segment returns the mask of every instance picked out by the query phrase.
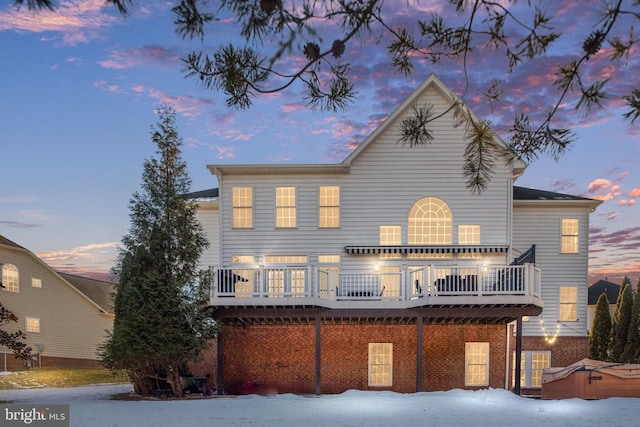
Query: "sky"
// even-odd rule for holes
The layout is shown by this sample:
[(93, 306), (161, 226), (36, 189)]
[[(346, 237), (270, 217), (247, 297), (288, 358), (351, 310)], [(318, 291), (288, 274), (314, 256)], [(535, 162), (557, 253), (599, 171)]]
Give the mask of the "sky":
[[(176, 111), (177, 129), (183, 140), (182, 150), (192, 182), (192, 192), (217, 187), (217, 182), (205, 165), (240, 163), (339, 163), (433, 71), (482, 118), (491, 121), (500, 135), (520, 110), (539, 118), (558, 96), (552, 84), (557, 65), (577, 55), (603, 2), (570, 0), (547, 3), (547, 10), (564, 35), (543, 59), (528, 63), (507, 74), (503, 55), (481, 48), (468, 57), (468, 87), (460, 63), (447, 62), (434, 66), (416, 57), (414, 73), (407, 77), (394, 73), (386, 49), (387, 37), (378, 31), (347, 44), (345, 55), (350, 60), (357, 99), (344, 112), (313, 112), (306, 107), (301, 86), (295, 84), (285, 91), (255, 98), (251, 109), (238, 111), (227, 108), (224, 95), (203, 88), (196, 79), (184, 78), (182, 58), (191, 51), (203, 48), (212, 53), (218, 45), (240, 41), (237, 22), (223, 13), (208, 27), (204, 40), (185, 40), (174, 33), (170, 1), (138, 0), (126, 20), (101, 0), (63, 0), (55, 12), (32, 13), (25, 8), (17, 10), (11, 0), (0, 1), (0, 37), (3, 52), (0, 68), (0, 234), (34, 252), (57, 271), (107, 279), (120, 242), (129, 229), (129, 200), (141, 184), (142, 163), (156, 154), (150, 138), (158, 107), (170, 104)], [(557, 126), (573, 128), (576, 138), (571, 147), (557, 161), (545, 154), (531, 164), (516, 185), (600, 199), (604, 201), (591, 216), (589, 284), (604, 278), (619, 284), (626, 275), (636, 284), (640, 278), (640, 124), (633, 125), (621, 116), (625, 111), (620, 98), (640, 82), (638, 48), (625, 60), (612, 65), (607, 46), (587, 63), (588, 77), (609, 78), (610, 97), (588, 116), (574, 111), (575, 99), (567, 98), (557, 115)], [(415, 25), (415, 16), (428, 18), (433, 11), (455, 20), (448, 2), (436, 0), (408, 1), (393, 0), (385, 2), (384, 14), (391, 25)], [(479, 91), (495, 78), (502, 80), (503, 99), (493, 109), (479, 98)], [(521, 15), (527, 2), (520, 2), (509, 10)], [(619, 35), (627, 38), (629, 27), (623, 20)], [(322, 26), (321, 33), (330, 34), (336, 30)], [(300, 63), (289, 57), (282, 66)]]
[(448, 391), (405, 394), (385, 391), (350, 391), (335, 395), (305, 396), (289, 394), (266, 396), (253, 395), (204, 399), (194, 398), (185, 400), (145, 401), (110, 400), (112, 396), (133, 391), (131, 385), (105, 385), (84, 387), (11, 390), (0, 390), (0, 399), (11, 402), (28, 411), (37, 405), (69, 404), (68, 414), (71, 427), (92, 426), (146, 427), (187, 425), (258, 426), (298, 427), (303, 426), (331, 427), (335, 426), (406, 427), (420, 426), (447, 427), (455, 426), (490, 427), (499, 426), (538, 427), (631, 426), (637, 424), (637, 415), (640, 410), (640, 398), (613, 398), (598, 400), (569, 399), (563, 400), (542, 400), (520, 397), (506, 390), (496, 389), (469, 391), (457, 389)]

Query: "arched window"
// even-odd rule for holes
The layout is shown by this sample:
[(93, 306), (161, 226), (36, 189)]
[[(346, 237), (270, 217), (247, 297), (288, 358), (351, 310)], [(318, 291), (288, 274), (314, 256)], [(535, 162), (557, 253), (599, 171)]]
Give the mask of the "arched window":
[(416, 202), (411, 209), (408, 220), (408, 244), (425, 245), (448, 245), (452, 244), (452, 218), (451, 211), (446, 203), (441, 199), (434, 197), (426, 197)]
[(19, 292), (19, 275), (18, 270), (16, 266), (12, 264), (4, 264), (2, 267), (2, 283), (4, 287), (4, 290), (12, 292)]

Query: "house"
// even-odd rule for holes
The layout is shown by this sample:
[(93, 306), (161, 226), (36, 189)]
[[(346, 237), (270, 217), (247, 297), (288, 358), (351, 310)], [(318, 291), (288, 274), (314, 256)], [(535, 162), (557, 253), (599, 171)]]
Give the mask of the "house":
[(588, 329), (590, 332), (595, 313), (598, 300), (601, 294), (605, 293), (609, 302), (610, 313), (612, 317), (615, 313), (617, 306), (618, 297), (621, 290), (621, 285), (610, 282), (606, 280), (600, 280), (588, 287)]
[[(480, 195), (469, 191), (463, 175), (464, 129), (457, 125), (449, 107), (459, 99), (434, 75), (430, 76), (340, 164), (262, 164), (208, 165), (220, 184), (217, 189), (190, 195), (200, 204), (199, 217), (212, 245), (202, 258), (215, 276), (210, 294), (215, 319), (222, 324), (222, 332), (200, 372), (210, 371), (219, 391), (232, 392), (271, 390), (299, 393), (337, 393), (352, 389), (406, 392), (494, 387), (539, 394), (543, 367), (566, 366), (588, 355), (587, 320), (588, 215), (601, 203), (592, 199), (513, 186), (528, 166), (520, 160), (496, 162), (490, 184)], [(432, 125), (434, 139), (428, 146), (409, 148), (398, 143), (400, 121), (412, 115), (412, 105), (432, 105), (439, 116)]]
[[(80, 277), (55, 271), (29, 250), (0, 235), (0, 265), (3, 287), (0, 291), (0, 302), (18, 317), (19, 321), (3, 325), (3, 329), (10, 333), (21, 329), (27, 335), (26, 342), (33, 350), (34, 358), (30, 365), (37, 367), (94, 367), (99, 365), (97, 347), (106, 338), (106, 330), (112, 330), (114, 316), (111, 298), (112, 293), (115, 289), (113, 284), (97, 280)], [(0, 365), (4, 370), (18, 370), (24, 368), (24, 362), (14, 358), (11, 352), (0, 348), (3, 353), (3, 358)]]

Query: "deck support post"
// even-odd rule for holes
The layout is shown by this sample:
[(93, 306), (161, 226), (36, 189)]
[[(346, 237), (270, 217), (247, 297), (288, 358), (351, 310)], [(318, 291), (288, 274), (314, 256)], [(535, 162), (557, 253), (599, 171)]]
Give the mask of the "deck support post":
[(515, 360), (515, 375), (514, 382), (515, 384), (514, 393), (521, 396), (521, 385), (520, 381), (521, 375), (522, 344), (522, 316), (518, 316), (516, 320), (516, 337)]
[(316, 315), (315, 320), (315, 354), (316, 358), (315, 363), (315, 394), (320, 396), (321, 392), (321, 319), (320, 315)]
[(216, 394), (220, 395), (224, 394), (224, 383), (223, 374), (224, 370), (223, 363), (223, 327), (218, 331), (217, 338), (217, 352), (216, 375)]
[(423, 317), (420, 313), (416, 318), (417, 341), (416, 360), (416, 392), (422, 392), (422, 379), (423, 375), (422, 368), (423, 346)]

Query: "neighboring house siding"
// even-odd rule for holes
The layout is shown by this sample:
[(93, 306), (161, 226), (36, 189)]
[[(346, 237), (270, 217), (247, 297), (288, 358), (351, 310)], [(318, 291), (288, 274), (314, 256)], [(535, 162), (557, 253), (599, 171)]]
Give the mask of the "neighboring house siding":
[[(539, 206), (532, 206), (532, 202), (524, 206), (520, 206), (516, 203), (513, 222), (514, 226), (513, 247), (520, 251), (524, 251), (532, 245), (536, 245), (536, 264), (542, 271), (542, 298), (545, 304), (541, 316), (532, 318), (523, 324), (523, 334), (530, 336), (540, 336), (544, 334), (540, 320), (544, 320), (544, 326), (548, 334), (554, 335), (559, 324), (558, 336), (586, 336), (587, 331), (588, 239), (589, 209), (582, 207), (568, 205), (550, 206), (541, 201)], [(560, 254), (561, 222), (563, 218), (579, 218), (579, 252), (575, 254)], [(558, 323), (559, 313), (559, 294), (561, 286), (576, 286), (578, 290), (577, 321), (563, 322)]]
[[(0, 248), (0, 262), (14, 264), (19, 270), (20, 292), (16, 293), (0, 290), (0, 297), (3, 305), (12, 311), (19, 319), (18, 323), (10, 322), (2, 328), (10, 333), (19, 330), (25, 331), (25, 317), (40, 318), (40, 333), (27, 333), (26, 343), (37, 353), (38, 344), (44, 344), (43, 357), (98, 360), (96, 352), (99, 344), (103, 342), (106, 336), (106, 330), (112, 329), (114, 316), (100, 312), (99, 307), (73, 288), (43, 263), (26, 251)], [(31, 278), (41, 279), (41, 288), (32, 287)]]

